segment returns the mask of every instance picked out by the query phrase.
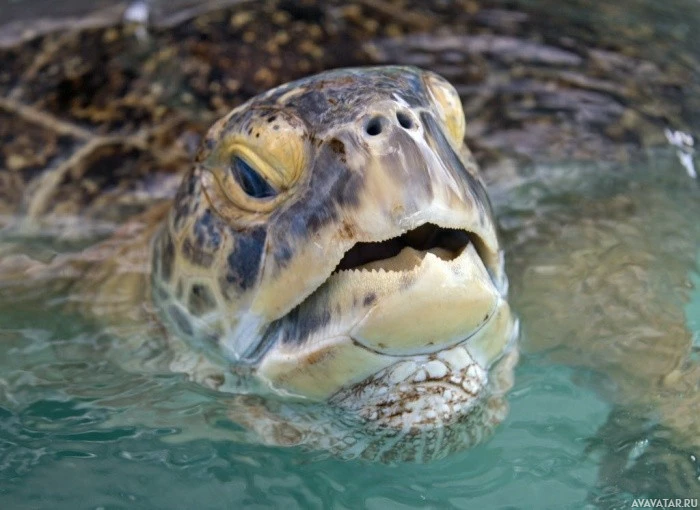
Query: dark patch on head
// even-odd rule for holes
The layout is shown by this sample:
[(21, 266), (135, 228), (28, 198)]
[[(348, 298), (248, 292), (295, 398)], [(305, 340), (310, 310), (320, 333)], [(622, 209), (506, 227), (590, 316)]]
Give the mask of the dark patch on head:
[[(262, 226), (251, 230), (239, 232), (232, 229), (234, 244), (232, 251), (227, 258), (227, 271), (225, 275), (225, 282), (226, 284), (222, 290), (225, 296), (229, 297), (238, 290), (244, 291), (248, 289), (256, 283), (260, 268), (267, 232)], [(229, 289), (230, 285), (235, 285), (238, 289)]]
[(201, 244), (196, 245), (188, 238), (184, 240), (182, 247), (182, 253), (185, 258), (193, 264), (202, 267), (206, 268), (210, 267), (213, 261), (213, 255), (202, 250), (201, 248)]
[[(263, 334), (259, 342), (253, 344), (247, 352), (241, 354), (241, 361), (250, 364), (258, 361), (272, 346), (276, 344), (281, 332), (279, 325), (280, 321), (277, 321), (270, 324)], [(241, 366), (240, 364), (237, 368)]]
[(216, 301), (210, 289), (206, 285), (200, 284), (194, 284), (190, 290), (188, 302), (188, 308), (191, 313), (196, 316), (199, 316), (212, 310), (216, 307)]
[(285, 267), (291, 259), (294, 253), (290, 245), (285, 241), (287, 240), (280, 239), (275, 247), (274, 253), (274, 257), (275, 263), (278, 267)]
[(288, 314), (280, 319), (271, 323), (264, 333), (260, 342), (246, 357), (250, 360), (257, 360), (273, 345), (279, 342), (283, 344), (297, 346), (301, 345), (315, 332), (329, 324), (331, 319), (331, 312), (327, 308), (320, 313), (302, 313), (298, 306)]
[(282, 332), (282, 344), (289, 344), (300, 345), (306, 340), (315, 332), (321, 329), (329, 324), (331, 317), (330, 310), (325, 309), (320, 313), (300, 313), (299, 308), (295, 308), (288, 315), (276, 322), (280, 323), (279, 326)]
[(317, 117), (324, 113), (328, 110), (328, 103), (326, 99), (326, 94), (317, 90), (312, 89), (301, 95), (296, 98), (298, 110), (302, 112), (306, 115), (309, 115)]
[(272, 115), (267, 118), (267, 122), (270, 123), (274, 122), (276, 119), (277, 118), (276, 115)]
[(330, 148), (337, 154), (344, 155), (345, 155), (345, 147), (343, 142), (336, 138), (333, 138), (329, 143)]
[(342, 238), (349, 240), (355, 240), (356, 236), (356, 229), (354, 225), (345, 220), (342, 224), (339, 233)]
[(215, 146), (217, 141), (216, 137), (210, 135), (205, 138), (201, 147), (196, 156), (196, 161), (201, 162), (206, 156), (209, 153), (213, 150)]
[(206, 209), (202, 215), (194, 222), (194, 232), (197, 245), (203, 248), (214, 250), (218, 249), (221, 244), (221, 235), (220, 230), (222, 227), (220, 220), (213, 215), (210, 209)]
[(189, 216), (194, 208), (192, 203), (195, 201), (199, 186), (199, 172), (195, 169), (188, 174), (182, 182), (178, 190), (173, 203), (173, 225), (176, 231), (182, 230)]
[(305, 243), (309, 241), (311, 235), (330, 223), (338, 222), (339, 211), (359, 207), (360, 198), (364, 185), (362, 175), (352, 171), (344, 164), (340, 160), (329, 146), (325, 144), (319, 153), (314, 167), (311, 171), (311, 178), (306, 188), (292, 204), (278, 217), (273, 235), (274, 239), (288, 239), (287, 244), (293, 246), (300, 240)]
[(162, 250), (161, 254), (162, 272), (162, 276), (163, 280), (168, 281), (171, 279), (173, 270), (175, 251), (175, 247), (170, 236), (166, 231), (161, 234), (161, 240)]
[(370, 306), (376, 301), (377, 297), (376, 293), (372, 292), (368, 292), (370, 293), (366, 294), (363, 300), (363, 306), (366, 307)]
[(197, 246), (211, 252), (218, 250), (222, 242), (222, 237), (221, 233), (224, 227), (222, 220), (217, 216), (213, 214), (208, 207), (194, 222), (193, 229)]
[(308, 365), (312, 365), (317, 364), (334, 357), (334, 353), (333, 349), (320, 349), (322, 350), (313, 351), (306, 356), (306, 360)]
[(343, 142), (336, 138), (334, 138), (329, 142), (329, 146), (332, 151), (338, 155), (342, 163), (346, 163), (347, 160), (346, 155), (345, 146)]
[(193, 330), (191, 325), (189, 321), (178, 307), (174, 305), (170, 305), (167, 309), (168, 314), (172, 320), (178, 328), (182, 332), (189, 336), (193, 336)]

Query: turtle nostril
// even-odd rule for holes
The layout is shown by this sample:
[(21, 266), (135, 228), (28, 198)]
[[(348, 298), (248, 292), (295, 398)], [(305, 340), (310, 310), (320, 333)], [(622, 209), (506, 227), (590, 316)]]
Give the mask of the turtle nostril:
[(396, 117), (401, 127), (405, 128), (406, 129), (410, 129), (414, 126), (413, 121), (411, 117), (405, 112), (400, 111), (396, 113)]
[(371, 136), (376, 136), (382, 132), (382, 125), (380, 117), (374, 117), (370, 119), (365, 128), (367, 134)]

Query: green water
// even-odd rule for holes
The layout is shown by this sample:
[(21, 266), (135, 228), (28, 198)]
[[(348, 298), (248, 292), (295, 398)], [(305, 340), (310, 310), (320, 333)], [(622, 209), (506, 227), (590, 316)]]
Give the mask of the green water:
[[(139, 426), (103, 427), (105, 420), (120, 410), (102, 408), (93, 398), (58, 397), (66, 385), (58, 381), (23, 405), (4, 403), (0, 441), (2, 445), (2, 499), (4, 508), (325, 508), (416, 508), (528, 506), (527, 502), (549, 507), (577, 507), (585, 501), (596, 476), (596, 460), (584, 454), (586, 440), (606, 418), (608, 407), (589, 392), (571, 383), (571, 370), (544, 365), (533, 358), (518, 369), (518, 383), (511, 397), (512, 413), (493, 440), (470, 451), (454, 455), (445, 460), (425, 465), (408, 464), (392, 466), (318, 458), (300, 451), (267, 448), (216, 441), (198, 440), (173, 445), (162, 440), (177, 432), (163, 428), (157, 430)], [(181, 415), (211, 411), (215, 405), (206, 399), (197, 399), (186, 385), (173, 380), (141, 381), (135, 386), (128, 376), (103, 370), (101, 377), (87, 376), (82, 370), (83, 384), (101, 384), (100, 393), (130, 399), (139, 394), (155, 404), (157, 393), (180, 393), (179, 398), (191, 400), (190, 405), (168, 411), (174, 429)], [(62, 373), (67, 378), (81, 376), (80, 368), (74, 367)]]
[[(63, 317), (44, 317), (39, 311), (12, 319), (12, 310), (5, 310), (0, 341), (0, 507), (12, 509), (36, 508), (289, 508), (566, 508), (628, 506), (634, 496), (687, 497), (700, 493), (700, 482), (685, 494), (648, 483), (658, 479), (656, 468), (660, 452), (678, 455), (685, 471), (695, 477), (691, 448), (673, 443), (673, 434), (649, 426), (638, 428), (624, 407), (612, 405), (614, 393), (600, 376), (587, 368), (574, 368), (553, 362), (547, 352), (526, 351), (516, 371), (516, 382), (509, 398), (511, 413), (490, 440), (479, 446), (427, 464), (385, 465), (360, 461), (340, 461), (320, 452), (268, 447), (227, 440), (241, 430), (225, 417), (225, 403), (215, 395), (177, 376), (150, 376), (126, 372), (100, 355), (101, 335)], [(573, 164), (531, 168), (530, 178), (508, 189), (494, 190), (494, 198), (516, 269), (522, 269), (524, 247), (547, 231), (542, 226), (555, 219), (564, 231), (582, 203), (604, 204), (619, 193), (629, 196), (644, 216), (646, 228), (657, 236), (679, 232), (697, 251), (700, 235), (690, 215), (699, 208), (698, 187), (684, 172), (671, 150), (652, 155), (650, 164), (610, 168)], [(696, 288), (686, 309), (687, 324), (700, 336), (700, 297)], [(530, 305), (545, 297), (521, 291), (515, 301)], [(665, 203), (667, 209), (644, 209), (650, 193)], [(698, 283), (698, 267), (689, 264), (686, 276)], [(521, 312), (523, 331), (537, 318)], [(519, 275), (510, 275), (517, 291)], [(572, 320), (579, 311), (569, 309)], [(624, 221), (618, 233), (624, 235)]]
[(175, 446), (160, 443), (158, 432), (137, 427), (97, 430), (103, 415), (98, 410), (76, 409), (75, 402), (36, 401), (17, 414), (4, 415), (2, 441), (16, 443), (3, 454), (3, 476), (15, 478), (7, 483), (3, 499), (9, 508), (95, 508), (99, 507), (176, 508), (372, 508), (468, 507), (472, 505), (491, 507), (538, 502), (545, 506), (575, 507), (584, 502), (595, 477), (595, 461), (584, 456), (585, 439), (605, 418), (607, 407), (587, 392), (570, 384), (568, 371), (539, 367), (534, 363), (519, 370), (520, 383), (513, 396), (511, 417), (492, 441), (481, 447), (429, 465), (401, 465), (397, 467), (316, 459), (297, 451), (286, 451), (201, 440)]

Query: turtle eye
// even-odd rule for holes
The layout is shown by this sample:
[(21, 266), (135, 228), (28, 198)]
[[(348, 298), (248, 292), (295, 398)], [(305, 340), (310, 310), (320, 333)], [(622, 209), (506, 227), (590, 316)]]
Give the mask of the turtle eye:
[(277, 193), (273, 187), (248, 163), (239, 156), (234, 156), (231, 161), (230, 167), (230, 171), (233, 177), (247, 195), (259, 199), (264, 199), (274, 197)]

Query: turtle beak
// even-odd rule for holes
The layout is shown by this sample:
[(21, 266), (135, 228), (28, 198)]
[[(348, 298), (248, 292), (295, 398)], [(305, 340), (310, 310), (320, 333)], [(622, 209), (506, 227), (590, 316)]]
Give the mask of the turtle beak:
[[(447, 170), (448, 173), (460, 183), (460, 196), (466, 197), (466, 201), (471, 204), (476, 211), (475, 217), (467, 223), (460, 224), (461, 229), (467, 232), (496, 288), (502, 296), (506, 297), (508, 289), (508, 282), (504, 268), (503, 254), (496, 229), (496, 221), (487, 192), (484, 185), (480, 179), (476, 177), (476, 172), (470, 171), (467, 167), (463, 157), (459, 156), (457, 152), (435, 120), (430, 114), (423, 113), (420, 117), (425, 130), (425, 138), (432, 151)], [(445, 181), (450, 182), (450, 178)]]
[(454, 148), (441, 129), (432, 115), (426, 113), (422, 113), (421, 118), (426, 134), (426, 140), (440, 161), (456, 176), (460, 178), (467, 186), (471, 195), (476, 203), (484, 208), (491, 222), (494, 221), (493, 213), (487, 193), (485, 188), (481, 181), (471, 172), (466, 167), (464, 162), (458, 155)]
[[(345, 254), (329, 282), (337, 285), (339, 293), (351, 293), (354, 288), (375, 288), (376, 297), (362, 318), (351, 331), (352, 339), (375, 352), (396, 356), (428, 354), (446, 349), (477, 335), (500, 313), (506, 290), (506, 280), (493, 216), (488, 196), (474, 169), (470, 172), (468, 158), (462, 158), (432, 114), (423, 112), (420, 119), (423, 132), (393, 132), (395, 153), (380, 157), (374, 175), (391, 176), (407, 175), (406, 182), (395, 186), (403, 195), (404, 212), (392, 220), (403, 230), (400, 234), (380, 242), (357, 243)], [(375, 189), (383, 184), (378, 180)], [(414, 322), (411, 317), (423, 319)]]

